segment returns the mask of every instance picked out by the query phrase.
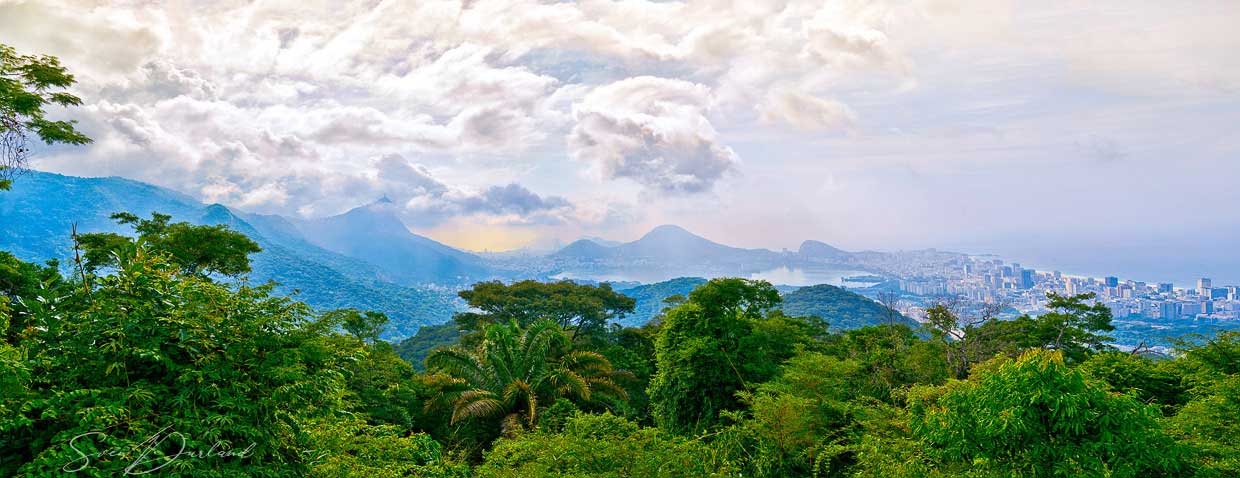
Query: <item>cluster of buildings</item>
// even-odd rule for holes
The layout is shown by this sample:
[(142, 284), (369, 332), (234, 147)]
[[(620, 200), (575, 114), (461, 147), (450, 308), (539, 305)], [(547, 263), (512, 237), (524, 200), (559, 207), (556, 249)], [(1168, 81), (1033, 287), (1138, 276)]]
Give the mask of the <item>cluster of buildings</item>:
[(1149, 283), (1112, 277), (1098, 278), (1068, 276), (1057, 271), (1049, 272), (1024, 268), (1018, 263), (1008, 263), (994, 258), (963, 256), (954, 270), (940, 268), (935, 272), (900, 280), (900, 290), (908, 294), (930, 297), (945, 296), (960, 297), (976, 303), (1006, 303), (1021, 313), (1037, 314), (1045, 311), (1046, 294), (1050, 292), (1066, 295), (1095, 293), (1098, 300), (1105, 304), (1116, 318), (1139, 317), (1173, 320), (1205, 318), (1231, 320), (1240, 320), (1240, 286), (1215, 286), (1209, 278), (1199, 279), (1196, 288), (1177, 288), (1169, 283)]

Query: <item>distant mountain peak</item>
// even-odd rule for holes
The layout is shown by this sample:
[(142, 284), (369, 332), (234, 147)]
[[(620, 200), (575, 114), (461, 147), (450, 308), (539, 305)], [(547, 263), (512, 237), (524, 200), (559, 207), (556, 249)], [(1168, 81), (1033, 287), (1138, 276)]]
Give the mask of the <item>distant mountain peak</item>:
[(585, 259), (598, 259), (611, 256), (613, 252), (609, 247), (601, 245), (594, 241), (589, 239), (579, 239), (562, 248), (552, 255), (562, 257), (575, 257)]
[(820, 241), (812, 240), (806, 240), (799, 246), (798, 253), (805, 258), (812, 259), (840, 260), (849, 257), (850, 253)]
[(317, 246), (350, 257), (362, 260), (388, 271), (404, 283), (422, 283), (426, 282), (449, 283), (462, 281), (469, 277), (482, 277), (490, 274), (480, 258), (412, 232), (401, 219), (395, 204), (386, 196), (374, 202), (357, 207), (342, 214), (298, 222), (297, 228), (308, 241)]
[(338, 215), (333, 216), (321, 217), (315, 220), (324, 220), (334, 218), (368, 218), (373, 221), (381, 221), (389, 224), (400, 223), (403, 229), (403, 221), (400, 221), (394, 204), (388, 197), (384, 196), (379, 199), (369, 203), (355, 207)]
[(637, 241), (639, 242), (651, 240), (686, 239), (707, 240), (677, 225), (665, 224), (654, 227)]

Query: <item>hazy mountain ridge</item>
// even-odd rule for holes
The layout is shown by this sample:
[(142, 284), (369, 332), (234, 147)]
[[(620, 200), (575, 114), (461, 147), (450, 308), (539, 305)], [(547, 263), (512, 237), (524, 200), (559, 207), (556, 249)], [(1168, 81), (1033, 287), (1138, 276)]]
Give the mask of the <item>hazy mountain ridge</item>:
[(36, 262), (56, 259), (64, 262), (72, 257), (71, 227), (76, 223), (79, 233), (98, 232), (132, 233), (127, 227), (119, 226), (108, 217), (115, 212), (126, 211), (145, 216), (154, 211), (172, 215), (174, 220), (202, 224), (224, 224), (254, 239), (264, 250), (252, 256), (252, 271), (248, 276), (253, 283), (278, 282), (277, 293), (290, 294), (316, 308), (325, 309), (352, 307), (385, 312), (393, 319), (387, 337), (411, 336), (420, 325), (445, 322), (456, 309), (454, 291), (401, 286), (387, 281), (380, 268), (364, 261), (320, 248), (300, 237), (287, 218), (239, 213), (219, 204), (204, 205), (183, 194), (135, 181), (119, 178), (81, 178), (33, 171), (15, 181), (13, 190), (0, 195), (0, 249), (11, 251), (21, 259)]
[(175, 220), (203, 224), (224, 224), (253, 238), (264, 250), (253, 256), (251, 279), (256, 282), (277, 281), (280, 294), (300, 291), (298, 298), (317, 308), (357, 307), (383, 311), (394, 318), (388, 337), (412, 336), (418, 325), (444, 323), (459, 306), (455, 291), (476, 281), (497, 278), (530, 278), (544, 280), (564, 270), (579, 274), (565, 276), (586, 282), (625, 280), (592, 275), (612, 271), (653, 270), (649, 277), (631, 279), (646, 284), (622, 290), (638, 300), (637, 310), (622, 321), (627, 325), (642, 325), (663, 308), (663, 298), (677, 294), (684, 295), (706, 280), (698, 277), (747, 276), (754, 270), (810, 264), (848, 264), (852, 267), (861, 260), (894, 260), (895, 254), (844, 251), (818, 241), (805, 241), (797, 252), (776, 252), (765, 249), (746, 249), (719, 244), (674, 225), (662, 225), (631, 242), (602, 244), (592, 238), (580, 239), (547, 256), (522, 256), (501, 261), (464, 252), (409, 231), (388, 202), (377, 201), (334, 216), (310, 220), (236, 211), (219, 204), (205, 205), (182, 193), (123, 178), (80, 178), (33, 171), (16, 182), (14, 190), (0, 197), (0, 246), (29, 261), (71, 258), (70, 230), (76, 221), (80, 232), (130, 232), (107, 217), (114, 212), (126, 211), (145, 216), (155, 211), (172, 215)]
[(491, 274), (481, 258), (411, 232), (396, 215), (390, 202), (381, 201), (358, 207), (339, 215), (315, 219), (290, 221), (307, 241), (328, 250), (363, 260), (382, 269), (397, 281), (406, 284), (428, 283), (451, 284), (466, 284), (471, 281), (488, 278)]
[(588, 238), (578, 240), (547, 256), (546, 268), (561, 277), (579, 279), (612, 280), (633, 280), (646, 283), (654, 283), (685, 276), (717, 277), (722, 276), (748, 277), (779, 268), (795, 269), (802, 268), (849, 270), (884, 273), (886, 269), (878, 265), (893, 263), (895, 255), (874, 251), (851, 252), (842, 250), (819, 241), (806, 240), (796, 252), (778, 252), (763, 248), (749, 249), (730, 246), (715, 242), (674, 225), (660, 225), (634, 241), (612, 245), (607, 245)]

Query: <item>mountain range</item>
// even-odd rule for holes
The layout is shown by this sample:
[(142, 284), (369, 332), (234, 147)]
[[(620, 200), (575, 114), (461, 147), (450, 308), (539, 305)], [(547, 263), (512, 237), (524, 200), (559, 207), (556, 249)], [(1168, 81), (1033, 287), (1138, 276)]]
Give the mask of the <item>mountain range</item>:
[(632, 242), (614, 242), (596, 238), (581, 239), (546, 255), (516, 255), (506, 260), (464, 252), (411, 231), (399, 218), (395, 206), (385, 198), (333, 216), (310, 219), (248, 213), (217, 204), (204, 204), (187, 195), (152, 185), (119, 177), (84, 178), (32, 171), (16, 180), (11, 191), (0, 194), (0, 248), (31, 262), (71, 258), (73, 226), (80, 232), (131, 232), (110, 219), (110, 214), (123, 211), (145, 216), (157, 211), (194, 224), (225, 224), (257, 241), (264, 251), (252, 256), (252, 282), (277, 281), (277, 292), (294, 295), (317, 309), (352, 307), (386, 312), (392, 319), (386, 338), (410, 337), (421, 325), (443, 323), (464, 306), (454, 293), (479, 280), (529, 278), (541, 280), (563, 278), (593, 282), (616, 282), (639, 301), (638, 311), (624, 322), (642, 324), (661, 309), (663, 297), (686, 293), (704, 280), (696, 277), (743, 276), (776, 267), (822, 266), (869, 270), (856, 260), (876, 253), (850, 253), (816, 241), (807, 241), (795, 252), (737, 248), (717, 243), (673, 225), (658, 226)]
[(547, 256), (554, 276), (568, 278), (654, 283), (686, 276), (715, 277), (723, 276), (760, 277), (764, 272), (778, 269), (793, 270), (809, 269), (847, 271), (854, 273), (882, 273), (870, 264), (887, 256), (883, 253), (844, 251), (818, 241), (805, 241), (796, 252), (777, 252), (766, 249), (745, 249), (719, 244), (674, 225), (662, 225), (656, 227), (635, 241), (622, 243), (585, 239), (578, 240)]
[[(251, 280), (257, 282), (276, 281), (278, 294), (290, 294), (318, 309), (353, 307), (386, 312), (392, 319), (387, 335), (396, 338), (412, 335), (420, 325), (445, 322), (460, 307), (455, 296), (456, 289), (397, 281), (402, 275), (367, 260), (320, 246), (294, 221), (283, 217), (242, 213), (218, 204), (205, 205), (181, 193), (122, 178), (82, 178), (32, 171), (14, 182), (12, 190), (0, 195), (0, 250), (7, 250), (23, 260), (41, 262), (53, 259), (64, 261), (72, 256), (72, 231), (75, 225), (79, 233), (98, 232), (130, 233), (127, 227), (118, 226), (109, 216), (113, 213), (124, 211), (145, 216), (152, 212), (170, 214), (174, 220), (200, 224), (223, 224), (254, 239), (263, 250), (252, 256)], [(364, 238), (372, 235), (367, 229), (356, 229), (350, 232)], [(431, 240), (415, 236), (404, 240), (414, 243)], [(433, 263), (450, 262), (437, 259), (431, 255)], [(376, 221), (376, 229), (384, 222)]]

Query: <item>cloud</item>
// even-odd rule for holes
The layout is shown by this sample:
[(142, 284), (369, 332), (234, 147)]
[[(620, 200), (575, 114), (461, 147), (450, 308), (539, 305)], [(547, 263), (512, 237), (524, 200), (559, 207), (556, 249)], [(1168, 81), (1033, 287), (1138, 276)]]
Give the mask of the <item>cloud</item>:
[(857, 114), (848, 106), (837, 101), (815, 97), (793, 90), (772, 90), (759, 108), (763, 120), (770, 122), (783, 122), (804, 130), (821, 130), (852, 126), (857, 122)]
[[(453, 159), (467, 165), (471, 157), (509, 157), (513, 163), (529, 162), (515, 155), (564, 148), (566, 136), (574, 157), (601, 152), (604, 156), (582, 163), (598, 168), (603, 179), (632, 179), (654, 190), (671, 193), (703, 192), (740, 164), (738, 155), (720, 141), (712, 122), (753, 117), (805, 129), (836, 128), (857, 116), (828, 94), (833, 79), (848, 69), (893, 63), (899, 55), (886, 40), (883, 9), (851, 1), (827, 7), (810, 0), (779, 2), (543, 2), (535, 0), (435, 0), (348, 5), (308, 2), (278, 6), (247, 2), (186, 6), (68, 2), (0, 2), (0, 25), (23, 49), (60, 55), (79, 75), (97, 142), (84, 153), (62, 152), (45, 163), (66, 172), (98, 172), (139, 177), (206, 197), (218, 197), (222, 182), (256, 184), (245, 203), (261, 209), (303, 208), (343, 198), (315, 198), (313, 190), (271, 178), (291, 177), (317, 184), (336, 185), (339, 171), (355, 168), (357, 159), (393, 153)], [(651, 95), (626, 108), (626, 94)], [(348, 188), (321, 190), (323, 196)]]
[(461, 216), (478, 216), (494, 224), (520, 225), (525, 224), (557, 224), (579, 220), (574, 205), (564, 198), (556, 196), (541, 196), (518, 184), (494, 185), (478, 191), (459, 187), (451, 187), (436, 179), (429, 170), (400, 156), (390, 155), (379, 158), (373, 162), (375, 188), (401, 206), (400, 213), (412, 226), (434, 226), (450, 218)]
[(569, 152), (575, 159), (592, 164), (604, 178), (627, 178), (662, 193), (693, 193), (710, 189), (716, 181), (737, 167), (740, 160), (732, 149), (719, 143), (716, 132), (706, 115), (710, 99), (709, 89), (704, 86), (680, 80), (651, 77), (638, 77), (624, 80), (596, 89), (573, 107), (577, 122), (568, 139)]

